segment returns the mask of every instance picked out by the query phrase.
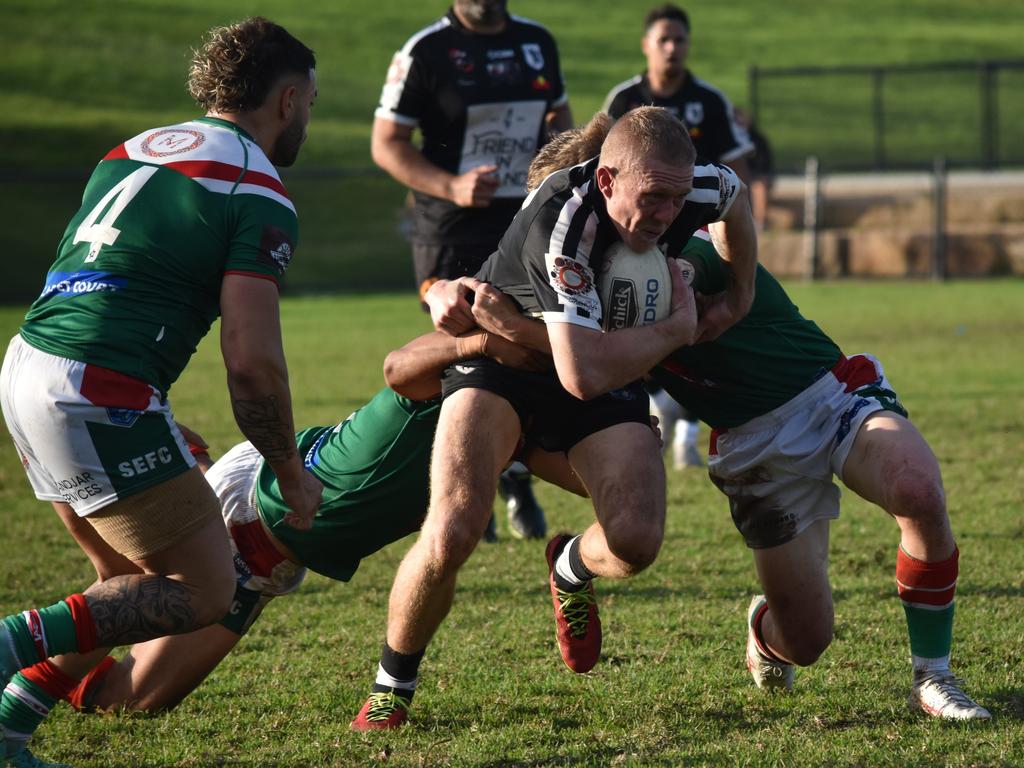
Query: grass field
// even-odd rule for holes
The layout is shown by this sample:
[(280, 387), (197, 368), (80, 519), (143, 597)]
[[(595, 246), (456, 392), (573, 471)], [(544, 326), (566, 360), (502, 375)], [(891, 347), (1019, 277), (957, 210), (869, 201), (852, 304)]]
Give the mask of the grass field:
[[(849, 352), (872, 351), (884, 361), (890, 378), (943, 463), (951, 516), (962, 553), (953, 665), (974, 695), (994, 713), (993, 721), (970, 728), (920, 719), (904, 709), (910, 676), (905, 628), (893, 581), (897, 528), (880, 511), (846, 494), (842, 518), (834, 525), (831, 556), (837, 615), (835, 644), (813, 668), (799, 672), (792, 696), (764, 696), (754, 688), (743, 665), (744, 610), (756, 583), (748, 553), (732, 526), (724, 500), (700, 471), (670, 472), (667, 535), (659, 560), (650, 570), (627, 582), (602, 581), (598, 590), (605, 627), (604, 657), (593, 673), (577, 677), (562, 666), (554, 646), (542, 546), (509, 539), (480, 547), (463, 570), (455, 608), (428, 652), (410, 726), (395, 733), (355, 735), (346, 728), (373, 680), (392, 574), (409, 542), (399, 542), (369, 560), (347, 586), (312, 575), (298, 594), (274, 602), (232, 656), (179, 710), (161, 717), (82, 717), (61, 705), (39, 732), (36, 752), (82, 768), (392, 766), (982, 766), (1018, 766), (1024, 763), (1024, 551), (1022, 441), (1024, 434), (1021, 281), (790, 285), (792, 296)], [(286, 299), (283, 310), (297, 416), (302, 425), (334, 423), (368, 398), (381, 385), (379, 362), (387, 350), (426, 328), (426, 322), (406, 296)], [(90, 583), (90, 571), (51, 511), (32, 498), (13, 450), (0, 451), (0, 490), (5, 534), (0, 542), (0, 613), (46, 604)], [(206, 435), (218, 453), (236, 441), (215, 343), (206, 343), (172, 394), (176, 415)], [(592, 517), (585, 502), (543, 485), (538, 492), (554, 528), (579, 529)], [(21, 311), (0, 309), (0, 332), (13, 333)]]
[[(387, 179), (302, 177), (325, 169), (370, 170), (368, 132), (390, 56), (414, 32), (442, 13), (447, 3), (410, 0), (289, 3), (273, 0), (242, 6), (228, 0), (183, 0), (173, 3), (132, 0), (65, 2), (61, 0), (5, 0), (3, 7), (0, 110), (0, 206), (17, 226), (8, 227), (4, 246), (17, 257), (19, 269), (0, 286), (0, 302), (25, 302), (36, 294), (66, 223), (76, 208), (88, 170), (116, 143), (147, 128), (196, 115), (183, 87), (189, 52), (205, 29), (258, 11), (282, 23), (317, 50), (320, 95), (307, 142), (294, 174), (284, 176), (298, 207), (303, 239), (288, 280), (294, 290), (397, 290), (413, 284), (407, 246), (394, 225), (405, 191)], [(684, 3), (695, 27), (690, 62), (692, 70), (724, 90), (738, 105), (746, 104), (748, 67), (875, 65), (1019, 57), (1024, 4), (1007, 0), (909, 0), (898, 3), (876, 0), (793, 1), (766, 6), (755, 0), (720, 3), (700, 0)], [(552, 3), (541, 0), (511, 0), (512, 12), (543, 21), (558, 39), (575, 118), (583, 122), (599, 108), (610, 88), (644, 67), (638, 41), (644, 5), (598, 0)], [(762, 126), (783, 162), (801, 167), (805, 154), (814, 151), (825, 160), (837, 155), (857, 164), (873, 157), (869, 84), (864, 78), (842, 78), (781, 80), (762, 85)], [(912, 160), (928, 168), (937, 153), (955, 161), (976, 155), (978, 99), (972, 76), (893, 82), (884, 96), (892, 134), (886, 151), (890, 164)], [(1006, 72), (999, 84), (1000, 156), (1021, 158), (1021, 73)], [(25, 175), (41, 172), (57, 176), (43, 180)]]

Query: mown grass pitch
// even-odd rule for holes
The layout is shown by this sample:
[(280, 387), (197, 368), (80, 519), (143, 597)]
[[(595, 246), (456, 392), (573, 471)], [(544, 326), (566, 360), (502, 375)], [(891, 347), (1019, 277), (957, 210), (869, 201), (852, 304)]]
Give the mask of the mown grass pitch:
[[(953, 662), (971, 694), (993, 711), (993, 721), (973, 726), (950, 725), (914, 717), (905, 710), (910, 675), (904, 623), (893, 583), (897, 531), (883, 513), (846, 493), (842, 517), (833, 527), (831, 557), (837, 616), (835, 642), (815, 667), (799, 671), (793, 696), (767, 696), (754, 689), (743, 665), (744, 609), (756, 584), (749, 556), (732, 526), (724, 500), (700, 471), (669, 472), (670, 510), (664, 547), (655, 566), (628, 582), (603, 581), (597, 587), (605, 628), (604, 657), (592, 674), (577, 677), (562, 666), (555, 649), (542, 544), (512, 540), (504, 531), (500, 543), (481, 546), (463, 570), (455, 608), (428, 651), (410, 725), (394, 733), (352, 734), (347, 727), (371, 684), (379, 652), (391, 579), (408, 541), (399, 542), (365, 562), (349, 585), (311, 576), (298, 594), (272, 603), (248, 637), (203, 686), (175, 712), (157, 717), (83, 717), (61, 704), (38, 732), (37, 753), (83, 768), (182, 766), (601, 766), (747, 765), (752, 766), (1015, 766), (1024, 763), (1024, 547), (1024, 472), (1021, 468), (1024, 283), (1003, 281), (951, 283), (845, 283), (789, 285), (796, 302), (850, 353), (869, 350), (883, 359), (888, 375), (943, 464), (951, 517), (962, 553)], [(283, 311), (296, 409), (301, 425), (334, 423), (381, 386), (380, 362), (387, 350), (428, 327), (408, 294), (357, 297), (287, 299)], [(12, 447), (0, 449), (0, 493), (4, 524), (0, 547), (0, 609), (4, 614), (53, 601), (88, 585), (93, 575), (50, 509), (32, 498)], [(202, 432), (220, 453), (237, 439), (226, 398), (214, 333), (171, 394), (177, 416)], [(553, 528), (580, 529), (592, 517), (586, 503), (544, 485), (538, 491)], [(0, 329), (12, 334), (22, 312), (0, 311)]]

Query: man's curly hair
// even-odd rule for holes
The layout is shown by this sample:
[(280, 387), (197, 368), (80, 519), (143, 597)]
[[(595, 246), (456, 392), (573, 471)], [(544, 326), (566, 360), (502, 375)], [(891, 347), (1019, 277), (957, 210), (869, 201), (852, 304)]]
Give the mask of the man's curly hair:
[(296, 39), (282, 27), (262, 17), (253, 17), (238, 23), (211, 29), (202, 47), (194, 52), (188, 79), (188, 91), (197, 103), (209, 112), (234, 113), (255, 110), (261, 106), (271, 89), (282, 76), (294, 73), (306, 75), (315, 67), (315, 58), (312, 50)]
[(584, 126), (567, 130), (554, 136), (549, 142), (542, 147), (529, 166), (527, 181), (527, 190), (531, 191), (537, 188), (551, 173), (583, 162), (599, 154), (604, 140), (611, 128), (613, 120), (605, 113), (599, 112)]

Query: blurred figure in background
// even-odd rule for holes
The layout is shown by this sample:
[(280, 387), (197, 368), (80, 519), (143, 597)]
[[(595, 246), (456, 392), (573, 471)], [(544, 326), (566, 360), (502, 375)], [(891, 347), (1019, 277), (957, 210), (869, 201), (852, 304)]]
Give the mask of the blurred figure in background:
[(766, 225), (768, 204), (775, 177), (775, 172), (772, 151), (768, 140), (753, 122), (749, 114), (737, 106), (734, 110), (734, 120), (746, 130), (750, 139), (754, 146), (754, 151), (746, 158), (750, 176), (747, 182), (750, 194), (753, 215), (758, 231), (763, 231)]
[[(412, 246), (415, 274), (421, 298), (435, 281), (474, 275), (493, 251), (525, 198), (526, 173), (535, 153), (551, 134), (573, 126), (555, 41), (545, 27), (507, 12), (507, 0), (457, 0), (443, 17), (414, 34), (392, 59), (372, 129), (372, 154), (375, 163), (413, 192)], [(499, 490), (506, 501), (511, 533), (520, 538), (545, 538), (547, 521), (532, 492), (530, 475), (518, 461), (502, 474)], [(420, 128), (421, 146), (413, 144), (414, 129)], [(488, 541), (496, 538), (493, 518), (487, 534)]]
[[(686, 66), (690, 43), (691, 27), (685, 10), (668, 2), (650, 10), (645, 17), (641, 47), (647, 62), (647, 70), (613, 87), (606, 98), (603, 108), (614, 120), (638, 106), (663, 106), (685, 123), (699, 158), (729, 165), (745, 183), (749, 183), (748, 158), (755, 148), (744, 128), (735, 120), (732, 105), (721, 91), (695, 76)], [(698, 448), (699, 422), (657, 385), (652, 385), (651, 397), (652, 413), (660, 419), (663, 432), (663, 451), (673, 453), (673, 464), (677, 469), (702, 466), (703, 462)]]

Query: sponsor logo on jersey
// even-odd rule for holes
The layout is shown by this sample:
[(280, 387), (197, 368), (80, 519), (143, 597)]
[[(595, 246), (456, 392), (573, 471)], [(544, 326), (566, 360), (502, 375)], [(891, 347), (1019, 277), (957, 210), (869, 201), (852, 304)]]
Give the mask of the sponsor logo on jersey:
[(73, 504), (78, 501), (83, 501), (93, 496), (100, 495), (103, 491), (102, 486), (98, 483), (90, 472), (83, 472), (74, 476), (53, 482), (54, 491), (60, 495), (65, 503)]
[(687, 102), (684, 107), (683, 119), (690, 126), (701, 123), (704, 118), (704, 108), (702, 102)]
[(453, 48), (448, 51), (449, 58), (456, 70), (464, 74), (468, 74), (474, 72), (475, 64), (471, 56), (466, 51), (459, 49)]
[(290, 263), (293, 253), (293, 248), (286, 232), (269, 224), (264, 226), (261, 238), (260, 250), (263, 262), (275, 268), (282, 275)]
[(205, 135), (201, 132), (196, 130), (183, 128), (170, 128), (156, 131), (148, 136), (142, 141), (140, 149), (146, 155), (152, 157), (164, 157), (188, 152), (197, 148), (205, 142)]
[(695, 276), (695, 268), (691, 262), (682, 258), (676, 258), (676, 263), (680, 268), (684, 282), (689, 286), (692, 286)]
[(475, 366), (468, 365), (456, 364), (453, 368), (459, 373), (465, 375), (469, 375), (475, 371)]
[(526, 43), (522, 45), (522, 50), (524, 59), (529, 66), (537, 71), (544, 68), (544, 57), (540, 45), (536, 43)]
[(522, 82), (522, 71), (519, 62), (514, 60), (508, 60), (488, 62), (486, 68), (487, 74), (491, 85), (498, 85), (511, 86), (516, 85)]
[(91, 271), (79, 272), (50, 272), (39, 298), (47, 298), (54, 295), (68, 296), (92, 293), (117, 291), (125, 287), (127, 283), (126, 279), (122, 277), (114, 277), (110, 273)]
[(597, 316), (600, 311), (600, 301), (594, 289), (593, 274), (589, 267), (571, 258), (548, 254), (550, 283), (555, 292), (583, 317)]
[(515, 57), (515, 52), (511, 49), (493, 49), (487, 51), (487, 57), (489, 60), (510, 59)]
[(162, 446), (157, 449), (121, 462), (117, 466), (118, 470), (122, 477), (129, 478), (147, 473), (163, 465), (171, 464), (174, 459), (174, 454), (168, 446)]

